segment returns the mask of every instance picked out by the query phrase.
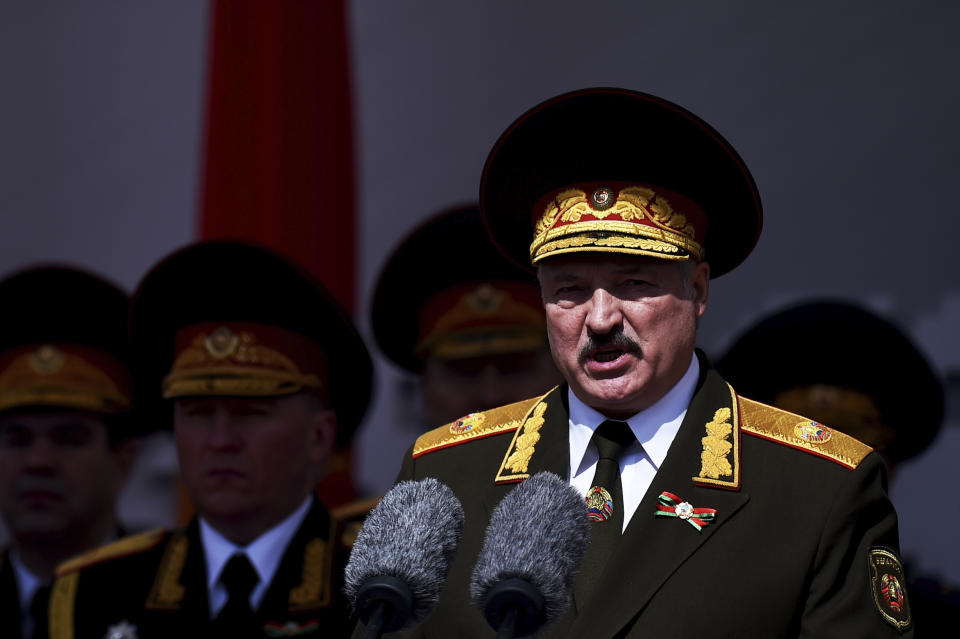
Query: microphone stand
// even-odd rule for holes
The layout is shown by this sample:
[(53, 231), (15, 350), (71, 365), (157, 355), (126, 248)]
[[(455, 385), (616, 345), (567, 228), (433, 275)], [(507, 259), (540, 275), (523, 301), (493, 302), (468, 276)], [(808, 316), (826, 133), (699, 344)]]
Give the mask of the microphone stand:
[(361, 620), (365, 626), (364, 639), (379, 639), (383, 633), (399, 629), (405, 626), (413, 612), (414, 600), (410, 587), (401, 580), (391, 576), (382, 575), (368, 579), (358, 591), (355, 607)]
[(498, 632), (497, 639), (510, 639), (531, 636), (545, 623), (545, 601), (543, 596), (533, 584), (523, 578), (508, 578), (497, 583), (490, 589), (484, 611), (484, 615), (488, 622)]

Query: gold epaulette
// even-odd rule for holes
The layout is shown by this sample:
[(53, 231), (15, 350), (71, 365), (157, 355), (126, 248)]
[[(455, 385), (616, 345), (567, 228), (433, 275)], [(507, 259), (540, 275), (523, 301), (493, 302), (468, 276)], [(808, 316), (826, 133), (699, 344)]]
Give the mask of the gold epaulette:
[(427, 453), (481, 438), (506, 432), (512, 432), (519, 428), (528, 412), (542, 397), (536, 397), (485, 411), (470, 414), (446, 425), (435, 429), (420, 436), (415, 443), (412, 457), (416, 458)]
[(741, 411), (741, 428), (745, 432), (829, 459), (849, 469), (855, 469), (873, 449), (869, 446), (848, 435), (802, 416), (748, 399), (740, 396), (739, 400)]
[(167, 534), (166, 529), (158, 528), (150, 531), (122, 538), (114, 542), (87, 552), (66, 561), (57, 567), (56, 576), (61, 577), (82, 570), (88, 567), (105, 561), (146, 551), (160, 544), (165, 538)]

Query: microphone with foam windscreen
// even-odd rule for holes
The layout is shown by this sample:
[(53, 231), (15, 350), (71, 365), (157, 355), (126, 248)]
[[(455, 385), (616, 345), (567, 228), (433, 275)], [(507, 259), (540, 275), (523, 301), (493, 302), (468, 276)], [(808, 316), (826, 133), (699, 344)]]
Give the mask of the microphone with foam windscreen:
[(367, 517), (355, 542), (345, 572), (345, 593), (359, 618), (366, 626), (364, 637), (370, 639), (421, 621), (432, 611), (437, 601), (462, 532), (464, 517), (462, 506), (450, 488), (432, 477), (417, 481), (401, 481), (388, 491)]
[(495, 508), (488, 525), (482, 549), (472, 575), (470, 587), (471, 598), (501, 638), (529, 636), (561, 617), (570, 605), (574, 579), (589, 539), (589, 524), (585, 499), (555, 473), (541, 472), (532, 476), (508, 493)]

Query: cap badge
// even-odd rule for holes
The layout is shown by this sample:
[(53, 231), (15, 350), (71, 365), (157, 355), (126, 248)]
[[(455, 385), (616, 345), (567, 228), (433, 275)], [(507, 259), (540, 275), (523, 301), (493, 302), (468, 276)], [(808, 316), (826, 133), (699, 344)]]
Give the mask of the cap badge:
[(501, 305), (504, 299), (504, 293), (498, 290), (489, 284), (482, 284), (466, 296), (466, 300), (470, 308), (474, 311), (481, 314), (490, 314), (497, 310)]
[(896, 555), (886, 549), (878, 548), (871, 548), (869, 554), (869, 561), (871, 569), (871, 582), (874, 600), (881, 616), (900, 631), (912, 624), (911, 611), (906, 591), (903, 586), (905, 579), (902, 565)]
[(612, 189), (605, 187), (601, 187), (593, 192), (590, 198), (590, 207), (598, 211), (603, 211), (609, 209), (616, 203), (617, 199), (615, 194)]
[(612, 497), (606, 489), (600, 486), (594, 486), (587, 492), (586, 501), (588, 509), (588, 519), (595, 522), (600, 522), (605, 521), (611, 517), (614, 509), (613, 504)]
[(654, 514), (659, 517), (673, 517), (687, 522), (698, 531), (715, 520), (717, 511), (711, 508), (696, 508), (675, 494), (665, 491), (658, 496), (657, 510)]
[(485, 419), (485, 415), (479, 412), (475, 412), (460, 418), (450, 425), (450, 432), (453, 434), (463, 434), (480, 425)]
[(240, 343), (240, 339), (238, 335), (234, 333), (226, 326), (221, 326), (216, 329), (205, 339), (204, 344), (206, 351), (213, 357), (217, 359), (222, 359), (232, 356), (237, 350)]
[(34, 371), (41, 374), (50, 374), (55, 372), (61, 368), (65, 360), (64, 354), (54, 346), (49, 344), (46, 344), (41, 346), (30, 355), (30, 364)]
[(830, 440), (832, 436), (832, 432), (829, 428), (815, 421), (805, 421), (799, 423), (794, 426), (794, 434), (798, 437), (812, 444), (823, 444)]

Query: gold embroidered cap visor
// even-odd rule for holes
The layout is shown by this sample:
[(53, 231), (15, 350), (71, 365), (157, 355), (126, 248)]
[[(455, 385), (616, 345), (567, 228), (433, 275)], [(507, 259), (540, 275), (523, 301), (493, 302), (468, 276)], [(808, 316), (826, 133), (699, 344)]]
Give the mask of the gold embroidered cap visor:
[(545, 319), (538, 285), (532, 276), (506, 259), (491, 242), (484, 228), (478, 206), (470, 205), (451, 208), (433, 216), (414, 230), (399, 244), (382, 269), (377, 282), (371, 307), (371, 323), (374, 336), (382, 352), (398, 366), (415, 373), (420, 372), (427, 357), (454, 359), (533, 351), (546, 345)]
[[(71, 267), (50, 265), (25, 269), (0, 281), (0, 303), (7, 310), (0, 319), (0, 410), (39, 409), (67, 409), (114, 415), (131, 412), (133, 398), (126, 325), (129, 296), (115, 285), (91, 273)], [(123, 421), (123, 428), (128, 429), (131, 425)]]
[(167, 257), (148, 272), (134, 294), (129, 328), (140, 368), (137, 372), (146, 412), (167, 428), (171, 422), (169, 403), (161, 399), (197, 395), (260, 396), (288, 394), (309, 388), (325, 398), (338, 417), (338, 444), (346, 444), (361, 421), (371, 398), (373, 369), (367, 349), (348, 316), (321, 283), (299, 266), (265, 248), (236, 241), (207, 241), (191, 244)]
[(763, 221), (759, 194), (749, 170), (732, 146), (706, 122), (678, 105), (645, 93), (613, 88), (597, 88), (571, 92), (546, 101), (521, 116), (500, 137), (486, 161), (480, 186), (480, 202), (485, 224), (495, 244), (515, 263), (527, 267), (553, 255), (577, 252), (625, 253), (661, 259), (708, 261), (712, 278), (730, 271), (745, 259), (757, 242)]

